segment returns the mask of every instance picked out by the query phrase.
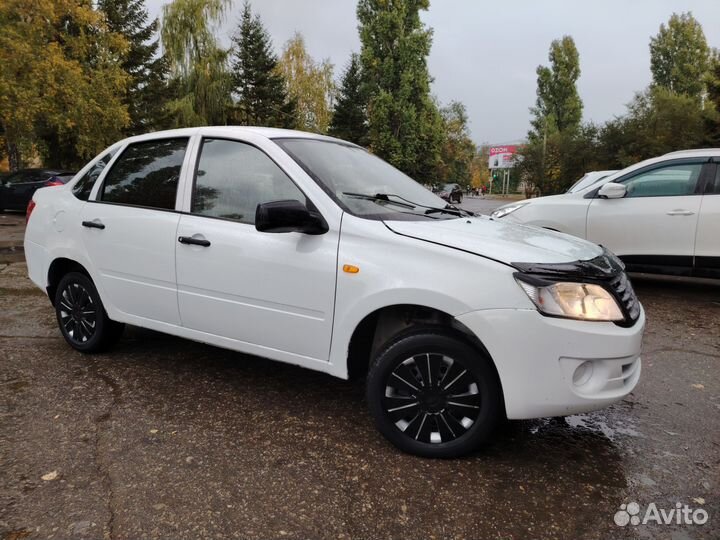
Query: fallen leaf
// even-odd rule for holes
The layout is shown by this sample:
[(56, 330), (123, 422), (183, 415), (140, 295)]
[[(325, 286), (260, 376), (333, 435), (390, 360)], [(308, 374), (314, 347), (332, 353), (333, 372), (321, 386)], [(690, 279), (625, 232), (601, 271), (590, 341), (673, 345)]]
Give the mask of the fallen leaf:
[(158, 432), (158, 430), (156, 429), (151, 429), (150, 432), (152, 434), (157, 434)]
[(693, 384), (691, 385), (693, 388), (700, 389), (704, 389), (704, 385), (702, 384)]
[(44, 481), (51, 481), (57, 479), (59, 473), (55, 470), (44, 475), (40, 478)]
[(692, 500), (696, 503), (701, 505), (705, 504), (705, 499), (701, 497), (692, 498)]

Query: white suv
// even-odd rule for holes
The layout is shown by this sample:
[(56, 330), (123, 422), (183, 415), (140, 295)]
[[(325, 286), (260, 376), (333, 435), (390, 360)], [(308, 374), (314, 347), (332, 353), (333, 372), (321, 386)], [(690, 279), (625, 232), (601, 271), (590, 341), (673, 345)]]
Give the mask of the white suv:
[(335, 139), (300, 132), (250, 127), (205, 127), (150, 134), (120, 141), (91, 162), (67, 186), (39, 189), (30, 207), (25, 247), (30, 278), (50, 296), (63, 337), (77, 350), (94, 353), (113, 343), (127, 323), (348, 378), (367, 374), (367, 401), (380, 432), (401, 449), (424, 456), (447, 457), (470, 452), (488, 438), (499, 417), (516, 419), (569, 414), (601, 408), (620, 399), (634, 389), (641, 372), (640, 347), (646, 318), (618, 259), (597, 245), (557, 233), (495, 221), (452, 207), (400, 172), (360, 147)]
[(503, 206), (493, 213), (493, 217), (508, 222), (537, 226), (571, 234), (605, 246), (620, 257), (631, 271), (720, 278), (720, 178), (720, 148), (676, 152), (642, 162), (607, 176), (592, 184), (565, 194), (522, 201)]

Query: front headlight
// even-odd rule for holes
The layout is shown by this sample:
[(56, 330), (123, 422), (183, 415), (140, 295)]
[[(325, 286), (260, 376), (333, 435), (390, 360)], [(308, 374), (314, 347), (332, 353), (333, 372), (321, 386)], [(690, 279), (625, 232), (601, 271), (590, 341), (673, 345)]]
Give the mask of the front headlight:
[(602, 286), (595, 284), (568, 282), (561, 282), (540, 286), (517, 279), (518, 283), (528, 295), (540, 312), (550, 315), (582, 320), (597, 321), (624, 321), (624, 316), (614, 297)]
[(504, 217), (513, 212), (523, 207), (529, 203), (527, 202), (523, 202), (521, 203), (513, 204), (505, 206), (494, 211), (491, 215), (491, 217), (496, 218), (500, 218)]

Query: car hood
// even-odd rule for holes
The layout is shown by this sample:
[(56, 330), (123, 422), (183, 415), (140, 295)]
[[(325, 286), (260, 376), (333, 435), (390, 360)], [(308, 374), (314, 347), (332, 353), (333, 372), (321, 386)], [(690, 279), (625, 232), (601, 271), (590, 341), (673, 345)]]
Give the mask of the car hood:
[(592, 259), (602, 254), (603, 250), (600, 246), (572, 236), (536, 227), (514, 224), (483, 216), (429, 222), (423, 221), (385, 221), (386, 226), (395, 233), (469, 252), (509, 264), (518, 262), (533, 263), (560, 263)]

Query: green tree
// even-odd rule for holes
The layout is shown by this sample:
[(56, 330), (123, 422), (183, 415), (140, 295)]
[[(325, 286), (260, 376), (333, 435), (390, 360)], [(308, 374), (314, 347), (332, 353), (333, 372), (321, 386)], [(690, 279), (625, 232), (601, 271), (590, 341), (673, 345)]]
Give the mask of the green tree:
[(328, 133), (333, 136), (350, 141), (363, 146), (368, 146), (367, 104), (363, 89), (363, 81), (359, 54), (353, 53), (343, 73)]
[(0, 5), (0, 130), (4, 138), (11, 169), (21, 167), (24, 153), (48, 151), (41, 138), (41, 133), (53, 133), (54, 141), (72, 148), (72, 156), (66, 156), (63, 165), (70, 166), (90, 157), (119, 138), (128, 121), (127, 107), (121, 102), (127, 83), (127, 77), (120, 65), (128, 45), (121, 35), (109, 31), (100, 14), (93, 9), (90, 0), (55, 0), (51, 2), (30, 3), (24, 0), (4, 0)]
[(174, 79), (173, 83), (178, 90), (178, 96), (167, 104), (174, 127), (206, 125), (211, 124), (225, 124), (231, 104), (231, 79), (227, 66), (228, 51), (219, 47), (214, 36), (215, 27), (222, 19), (231, 0), (175, 0), (163, 6), (163, 16), (161, 32), (162, 40)]
[(705, 112), (705, 128), (706, 132), (705, 141), (706, 146), (716, 147), (720, 146), (720, 52), (715, 51), (712, 57), (711, 65), (707, 79), (707, 106)]
[(581, 123), (583, 105), (577, 90), (576, 83), (580, 75), (579, 54), (572, 37), (565, 35), (562, 39), (553, 41), (550, 47), (549, 56), (550, 66), (537, 66), (537, 94), (536, 107), (530, 110), (534, 116), (532, 123), (533, 131), (529, 136), (540, 138), (556, 131), (563, 133), (577, 129)]
[[(617, 124), (614, 135), (622, 142), (622, 147), (617, 149), (615, 164), (623, 167), (642, 160), (678, 150), (702, 147), (705, 136), (705, 115), (698, 101), (693, 97), (686, 94), (678, 94), (663, 87), (655, 87), (638, 94), (628, 106), (628, 114)], [(607, 133), (601, 142), (607, 142)], [(615, 141), (609, 144), (619, 144)]]
[(143, 0), (98, 0), (98, 9), (105, 14), (106, 22), (110, 31), (123, 35), (129, 44), (128, 51), (121, 65), (129, 77), (129, 85), (124, 101), (130, 116), (130, 124), (127, 129), (127, 135), (144, 133), (160, 128), (163, 123), (163, 112), (167, 94), (168, 63), (164, 57), (156, 57), (159, 43), (155, 36), (158, 30), (159, 24), (157, 18), (149, 22), (149, 16)]
[(245, 125), (259, 125), (275, 127), (294, 127), (296, 118), (296, 103), (288, 97), (285, 78), (278, 72), (278, 58), (274, 53), (270, 37), (258, 15), (253, 16), (250, 3), (245, 1), (238, 28), (232, 39), (233, 43), (231, 69), (233, 91), (237, 99), (232, 120)]
[(705, 89), (705, 78), (708, 71), (710, 60), (710, 51), (702, 27), (698, 21), (689, 13), (673, 14), (667, 24), (661, 24), (659, 33), (650, 40), (651, 69), (654, 85), (667, 89), (673, 92), (690, 96), (700, 100)]
[(442, 142), (442, 121), (437, 107), (430, 95), (430, 79), (427, 63), (432, 41), (432, 31), (424, 26), (420, 18), (420, 11), (429, 9), (429, 0), (360, 0), (357, 8), (361, 45), (361, 61), (365, 90), (368, 101), (368, 117), (370, 149), (417, 180), (423, 182), (431, 182), (439, 165)]
[(327, 60), (318, 63), (311, 57), (306, 48), (304, 38), (297, 32), (285, 45), (277, 67), (277, 73), (283, 77), (286, 82), (289, 96), (296, 104), (296, 129), (321, 133), (326, 133), (330, 124), (335, 88), (333, 77), (333, 65)]
[(467, 112), (464, 104), (453, 100), (449, 105), (440, 109), (443, 126), (443, 142), (441, 148), (441, 161), (436, 179), (446, 182), (458, 183), (466, 187), (471, 184), (472, 168), (473, 160), (477, 153), (477, 149), (471, 138), (469, 133)]

